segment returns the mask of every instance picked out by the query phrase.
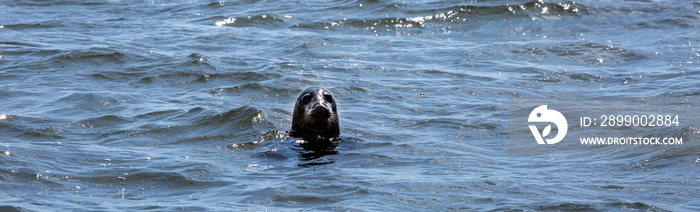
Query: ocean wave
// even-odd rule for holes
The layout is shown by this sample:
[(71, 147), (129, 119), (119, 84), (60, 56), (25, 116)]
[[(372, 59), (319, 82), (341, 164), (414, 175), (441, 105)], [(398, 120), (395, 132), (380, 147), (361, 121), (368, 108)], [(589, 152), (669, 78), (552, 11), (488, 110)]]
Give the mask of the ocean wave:
[[(403, 11), (410, 16), (397, 17), (385, 17), (377, 18), (376, 15), (365, 15), (367, 18), (346, 18), (339, 20), (294, 24), (293, 28), (311, 29), (318, 30), (328, 30), (349, 28), (375, 32), (392, 31), (407, 29), (416, 29), (432, 27), (444, 27), (455, 28), (459, 22), (468, 23), (497, 19), (501, 19), (505, 17), (523, 18), (542, 17), (578, 16), (582, 13), (586, 13), (586, 6), (579, 3), (570, 2), (560, 3), (545, 3), (541, 1), (532, 1), (518, 5), (490, 5), (486, 6), (474, 5), (454, 6), (441, 8)], [(409, 15), (430, 14), (430, 15), (411, 16)]]
[(64, 64), (69, 63), (91, 64), (96, 65), (103, 65), (111, 63), (124, 63), (130, 60), (131, 55), (108, 48), (91, 48), (87, 49), (83, 49), (73, 50), (64, 51), (52, 57), (53, 61)]
[[(96, 181), (119, 184), (128, 184), (132, 186), (135, 184), (143, 184), (144, 186), (160, 188), (183, 188), (201, 186), (208, 183), (206, 182), (197, 180), (193, 178), (177, 172), (160, 172), (154, 171), (150, 172), (142, 171), (144, 172), (128, 173), (128, 175), (97, 177)], [(84, 179), (89, 182), (93, 180), (88, 179)]]
[(4, 205), (0, 206), (0, 211), (13, 212), (21, 212), (25, 211), (22, 207), (7, 205)]
[(41, 45), (33, 43), (26, 42), (10, 41), (6, 41), (4, 42), (0, 42), (0, 45), (14, 46), (19, 47), (41, 47)]
[[(406, 12), (409, 14), (434, 13), (434, 15), (426, 16), (419, 16), (415, 18), (416, 20), (427, 21), (446, 21), (451, 22), (460, 21), (475, 21), (483, 19), (491, 19), (497, 17), (526, 17), (530, 18), (534, 17), (571, 15), (576, 16), (587, 13), (587, 6), (577, 2), (569, 1), (557, 3), (551, 3), (538, 0), (534, 0), (521, 4), (515, 4), (513, 5), (507, 4), (487, 5), (491, 3), (484, 3), (485, 5), (476, 4), (472, 5), (453, 6), (449, 7), (423, 10), (413, 10)], [(466, 19), (468, 16), (469, 20)]]
[(320, 30), (329, 29), (340, 29), (348, 27), (352, 29), (360, 29), (374, 32), (388, 30), (393, 30), (401, 28), (419, 28), (423, 27), (422, 22), (414, 20), (410, 18), (382, 18), (378, 19), (373, 19), (369, 20), (363, 19), (347, 19), (329, 22), (303, 23), (292, 26), (295, 28)]
[(133, 119), (126, 118), (118, 115), (106, 115), (102, 116), (91, 118), (86, 119), (78, 121), (75, 122), (75, 125), (82, 128), (91, 128), (108, 127), (121, 126), (125, 124), (133, 122)]
[(280, 88), (280, 87), (260, 82), (248, 82), (250, 83), (245, 83), (233, 86), (218, 87), (211, 90), (213, 94), (235, 94), (244, 91), (266, 91), (269, 93), (290, 93), (289, 89), (285, 88)]
[(109, 3), (110, 2), (98, 1), (83, 1), (81, 0), (77, 1), (71, 0), (49, 1), (44, 1), (30, 0), (32, 1), (28, 1), (14, 2), (15, 6), (85, 6), (104, 5)]
[(62, 139), (64, 138), (65, 127), (55, 123), (58, 119), (29, 116), (15, 115), (6, 115), (7, 119), (3, 120), (0, 124), (3, 128), (13, 134), (15, 138), (24, 139), (35, 139), (39, 141)]
[(547, 51), (557, 56), (568, 59), (572, 59), (578, 62), (590, 65), (613, 65), (643, 60), (649, 58), (646, 54), (624, 49), (611, 45), (607, 45), (591, 42), (582, 42), (580, 43), (563, 43), (555, 45), (551, 45), (544, 48)]
[[(138, 85), (152, 84), (162, 82), (166, 82), (170, 84), (188, 84), (209, 82), (211, 74), (221, 72), (217, 65), (210, 57), (197, 53), (193, 53), (184, 58), (169, 58), (160, 66), (164, 66), (148, 72), (148, 76), (144, 73), (139, 73), (135, 76), (126, 76), (132, 81), (131, 84)], [(139, 67), (136, 69), (141, 69), (144, 67)], [(125, 75), (117, 73), (122, 76)]]
[[(145, 139), (158, 144), (174, 144), (197, 143), (207, 141), (213, 141), (218, 145), (224, 145), (232, 141), (256, 141), (263, 132), (274, 128), (271, 123), (266, 120), (266, 115), (260, 110), (256, 108), (247, 106), (243, 106), (220, 113), (212, 113), (213, 111), (200, 107), (196, 107), (186, 111), (174, 111), (154, 112), (139, 115), (137, 120), (133, 120), (138, 125), (122, 129), (115, 129), (114, 131), (119, 132), (104, 139), (109, 144), (114, 145), (134, 139), (139, 138)], [(152, 122), (148, 122), (144, 120), (155, 120)], [(178, 135), (176, 138), (170, 135)]]
[(131, 83), (135, 85), (144, 84), (144, 85), (151, 84), (184, 84), (203, 83), (208, 82), (211, 75), (205, 73), (201, 71), (192, 70), (192, 72), (183, 72), (183, 71), (172, 73), (167, 73), (155, 74), (152, 76), (143, 77)]
[(54, 113), (78, 115), (81, 114), (85, 115), (86, 112), (115, 112), (120, 110), (119, 104), (128, 103), (138, 103), (140, 102), (136, 97), (126, 94), (107, 92), (74, 92), (63, 96), (48, 104), (47, 108), (55, 108), (50, 112)]
[(213, 24), (214, 26), (221, 27), (225, 26), (230, 27), (277, 27), (282, 26), (281, 24), (285, 22), (285, 19), (291, 19), (291, 16), (285, 16), (279, 17), (274, 15), (270, 15), (262, 14), (264, 15), (259, 15), (240, 17), (225, 17), (219, 16), (207, 18), (201, 21), (216, 20)]
[(12, 30), (16, 30), (21, 31), (19, 30), (40, 29), (46, 29), (60, 27), (65, 27), (67, 26), (65, 22), (59, 21), (40, 21), (40, 22), (18, 23), (1, 25), (4, 27), (2, 29)]
[[(633, 202), (617, 201), (609, 200), (602, 204), (597, 204), (575, 203), (571, 202), (555, 204), (531, 205), (526, 207), (534, 210), (553, 211), (567, 211), (574, 210), (589, 211), (612, 210), (624, 210), (635, 209), (633, 210), (655, 211), (659, 210), (664, 211), (664, 209), (657, 207), (659, 206), (650, 205), (640, 202)], [(506, 210), (508, 210), (504, 208), (498, 208)]]

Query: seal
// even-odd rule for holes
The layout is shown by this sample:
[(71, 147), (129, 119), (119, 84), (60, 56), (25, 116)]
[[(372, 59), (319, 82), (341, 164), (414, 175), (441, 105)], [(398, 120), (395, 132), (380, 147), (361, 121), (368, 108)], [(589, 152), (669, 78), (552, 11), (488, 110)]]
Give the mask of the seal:
[(313, 86), (305, 89), (300, 93), (296, 100), (292, 121), (292, 136), (303, 139), (301, 143), (304, 148), (313, 150), (324, 149), (334, 149), (338, 144), (338, 137), (340, 133), (336, 102), (329, 90), (318, 86)]

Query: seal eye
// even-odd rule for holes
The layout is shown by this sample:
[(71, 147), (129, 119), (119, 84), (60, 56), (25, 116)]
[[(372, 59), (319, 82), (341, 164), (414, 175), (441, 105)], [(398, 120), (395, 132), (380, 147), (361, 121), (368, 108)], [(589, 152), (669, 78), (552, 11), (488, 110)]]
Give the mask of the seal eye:
[(302, 101), (303, 105), (305, 105), (309, 103), (311, 101), (312, 97), (311, 95), (306, 95), (302, 97)]
[(324, 94), (324, 100), (329, 103), (333, 103), (333, 99), (331, 95), (329, 94)]

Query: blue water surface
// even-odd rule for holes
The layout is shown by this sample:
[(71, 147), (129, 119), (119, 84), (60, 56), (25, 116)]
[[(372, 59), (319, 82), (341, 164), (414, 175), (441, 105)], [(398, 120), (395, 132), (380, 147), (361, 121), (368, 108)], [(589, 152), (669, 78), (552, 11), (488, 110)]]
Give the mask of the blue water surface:
[[(0, 211), (255, 210), (349, 210), (353, 211), (542, 210), (596, 210), (687, 211), (700, 210), (700, 154), (667, 155), (651, 154), (512, 155), (507, 152), (508, 97), (698, 97), (700, 93), (700, 3), (693, 1), (541, 1), (385, 1), (363, 0), (323, 1), (277, 1), (255, 0), (231, 1), (151, 1), (129, 0), (87, 1), (0, 1), (0, 161)], [(325, 86), (337, 99), (343, 141), (334, 152), (312, 155), (295, 146), (288, 135), (295, 98), (302, 89), (314, 85)], [(699, 132), (690, 128), (672, 132), (697, 142)]]

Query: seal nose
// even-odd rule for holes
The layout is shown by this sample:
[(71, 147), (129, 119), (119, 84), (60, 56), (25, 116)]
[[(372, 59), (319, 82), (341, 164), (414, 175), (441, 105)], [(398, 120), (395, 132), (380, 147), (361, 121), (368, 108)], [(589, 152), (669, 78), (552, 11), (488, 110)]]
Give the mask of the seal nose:
[(330, 110), (327, 106), (326, 104), (317, 103), (315, 104), (314, 104), (312, 108), (311, 113), (312, 116), (327, 117), (331, 115), (331, 111)]

